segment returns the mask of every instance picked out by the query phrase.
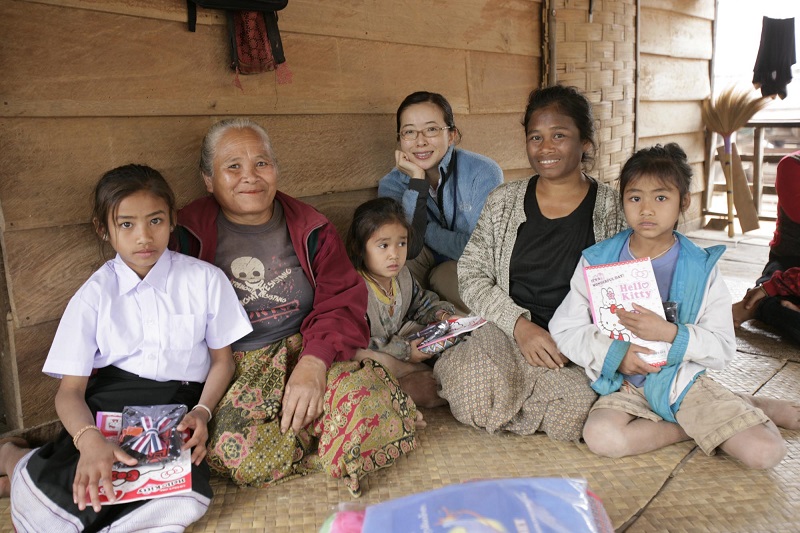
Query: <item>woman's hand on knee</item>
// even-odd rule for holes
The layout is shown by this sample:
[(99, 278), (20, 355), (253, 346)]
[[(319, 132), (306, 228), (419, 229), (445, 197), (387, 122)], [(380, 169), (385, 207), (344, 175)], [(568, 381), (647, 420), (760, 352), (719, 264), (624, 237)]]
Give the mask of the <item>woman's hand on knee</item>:
[(559, 350), (555, 342), (546, 330), (533, 323), (522, 316), (517, 319), (514, 330), (514, 338), (521, 352), (529, 364), (535, 366), (546, 367), (552, 369), (557, 369), (562, 367), (569, 361)]
[(295, 433), (307, 426), (317, 418), (323, 412), (323, 401), (326, 385), (327, 366), (323, 361), (316, 357), (309, 355), (301, 357), (288, 379), (282, 403), (281, 432), (284, 433), (291, 427)]

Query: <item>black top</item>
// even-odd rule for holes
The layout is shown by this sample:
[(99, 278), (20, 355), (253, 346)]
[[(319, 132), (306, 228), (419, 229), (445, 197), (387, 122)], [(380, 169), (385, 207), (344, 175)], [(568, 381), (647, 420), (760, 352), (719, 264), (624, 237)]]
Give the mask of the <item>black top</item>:
[(546, 329), (555, 311), (569, 292), (569, 283), (583, 250), (595, 243), (593, 227), (593, 214), (598, 185), (592, 181), (586, 196), (577, 208), (567, 216), (556, 219), (548, 219), (541, 213), (536, 196), (536, 185), (538, 180), (537, 176), (530, 180), (525, 195), (524, 205), (526, 220), (518, 229), (510, 264), (510, 295), (516, 304), (530, 311), (534, 323)]

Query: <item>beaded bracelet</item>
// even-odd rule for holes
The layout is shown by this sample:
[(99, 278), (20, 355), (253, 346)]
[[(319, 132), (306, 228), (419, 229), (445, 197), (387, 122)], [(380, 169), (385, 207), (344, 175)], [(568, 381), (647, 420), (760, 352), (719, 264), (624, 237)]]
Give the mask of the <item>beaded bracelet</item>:
[(73, 443), (75, 448), (77, 449), (78, 441), (85, 432), (89, 430), (95, 430), (101, 432), (99, 428), (95, 425), (87, 425), (76, 432), (73, 438)]
[(201, 408), (207, 412), (209, 416), (207, 422), (210, 422), (213, 416), (212, 412), (210, 408), (203, 404), (198, 403), (190, 410), (193, 411), (198, 408)]

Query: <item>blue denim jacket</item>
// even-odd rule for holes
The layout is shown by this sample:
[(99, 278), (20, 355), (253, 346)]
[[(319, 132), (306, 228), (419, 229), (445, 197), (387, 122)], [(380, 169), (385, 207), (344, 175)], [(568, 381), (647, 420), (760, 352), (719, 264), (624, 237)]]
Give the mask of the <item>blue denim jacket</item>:
[[(443, 215), (445, 228), (440, 221), (441, 215), (436, 201), (428, 193), (429, 186), (426, 180), (413, 180), (407, 175), (395, 168), (380, 180), (378, 187), (378, 196), (393, 198), (401, 203), (410, 223), (419, 228), (414, 222), (415, 217), (428, 217), (423, 243), (440, 256), (456, 260), (460, 257), (477, 223), (478, 218), (489, 193), (503, 182), (503, 174), (498, 164), (488, 157), (458, 148), (454, 173), (443, 185)], [(444, 177), (456, 147), (451, 145), (439, 165), (440, 176)], [(418, 208), (417, 203), (420, 194), (426, 195), (427, 201)]]

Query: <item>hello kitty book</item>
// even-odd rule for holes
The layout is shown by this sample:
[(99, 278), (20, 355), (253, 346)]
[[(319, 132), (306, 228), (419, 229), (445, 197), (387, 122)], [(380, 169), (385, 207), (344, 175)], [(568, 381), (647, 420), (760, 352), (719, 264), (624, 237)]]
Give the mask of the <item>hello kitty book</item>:
[(671, 344), (663, 341), (651, 341), (640, 339), (619, 323), (616, 313), (618, 309), (633, 311), (632, 303), (642, 306), (665, 318), (662, 301), (658, 289), (650, 258), (644, 258), (628, 261), (585, 267), (584, 275), (588, 290), (593, 321), (601, 331), (612, 339), (628, 341), (651, 349), (656, 353), (650, 354), (639, 353), (640, 357), (649, 364), (656, 366), (664, 366)]

